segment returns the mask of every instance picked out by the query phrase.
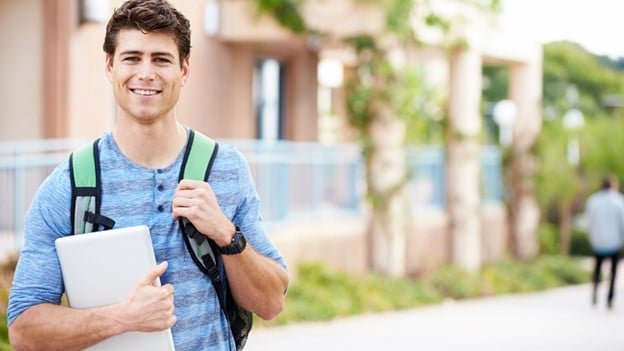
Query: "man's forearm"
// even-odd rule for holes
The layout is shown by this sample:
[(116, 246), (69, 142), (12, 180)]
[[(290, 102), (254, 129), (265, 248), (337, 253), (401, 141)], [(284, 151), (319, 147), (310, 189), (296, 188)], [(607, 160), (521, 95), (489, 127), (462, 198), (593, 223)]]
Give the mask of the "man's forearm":
[(81, 350), (107, 338), (124, 332), (122, 323), (115, 319), (118, 314), (117, 306), (114, 305), (91, 309), (80, 310), (52, 304), (41, 304), (32, 307), (21, 314), (9, 327), (9, 337), (12, 345), (16, 351), (27, 350), (45, 350), (49, 351), (60, 350)]
[(239, 304), (244, 308), (255, 313), (264, 319), (271, 319), (278, 315), (284, 307), (284, 293), (288, 286), (288, 274), (278, 264), (254, 251), (249, 245), (241, 254), (228, 256), (229, 255), (223, 255), (229, 282), (234, 297)]

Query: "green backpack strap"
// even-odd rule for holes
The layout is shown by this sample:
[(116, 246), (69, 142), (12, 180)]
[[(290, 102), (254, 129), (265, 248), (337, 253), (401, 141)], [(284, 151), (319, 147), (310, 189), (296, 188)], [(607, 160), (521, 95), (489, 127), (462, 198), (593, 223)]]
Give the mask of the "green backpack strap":
[[(214, 241), (199, 233), (193, 225), (185, 219), (180, 219), (180, 225), (185, 242), (193, 260), (200, 270), (210, 278), (219, 300), (220, 306), (228, 320), (229, 325), (237, 350), (242, 350), (245, 344), (253, 323), (253, 315), (239, 306), (233, 298), (228, 284), (222, 259), (217, 245)], [(179, 180), (188, 179), (208, 182), (212, 166), (217, 154), (219, 145), (211, 139), (200, 133), (189, 129), (189, 138), (180, 173)]]
[[(202, 134), (189, 128), (189, 136), (185, 153), (179, 177), (179, 181), (184, 179), (188, 179), (207, 182), (210, 174), (213, 163), (218, 151), (218, 144), (213, 140)], [(183, 217), (180, 221), (180, 227), (183, 232), (185, 241), (193, 259), (200, 270), (211, 277), (211, 279), (219, 279), (215, 256), (209, 242), (206, 237), (198, 233), (194, 226), (185, 219)], [(212, 264), (205, 264), (206, 259), (209, 259)]]
[(86, 145), (73, 152), (70, 156), (69, 162), (69, 166), (71, 185), (71, 212), (72, 234), (78, 234), (87, 233), (100, 230), (100, 226), (104, 229), (110, 229), (114, 226), (115, 222), (111, 219), (100, 214), (101, 196), (98, 139), (91, 144)]

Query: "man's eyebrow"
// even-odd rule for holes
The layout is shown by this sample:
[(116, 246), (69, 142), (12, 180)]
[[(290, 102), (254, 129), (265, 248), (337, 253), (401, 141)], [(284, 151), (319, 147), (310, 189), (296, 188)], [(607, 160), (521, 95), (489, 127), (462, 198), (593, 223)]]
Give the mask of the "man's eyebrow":
[(172, 59), (175, 58), (174, 55), (168, 52), (155, 52), (151, 54), (152, 57), (157, 56), (166, 56), (172, 58)]
[(138, 55), (142, 54), (142, 52), (137, 50), (126, 50), (128, 51), (124, 51), (120, 52), (120, 56), (127, 55)]
[[(176, 57), (174, 55), (168, 52), (155, 52), (150, 54), (153, 57), (162, 57), (164, 56), (173, 59)], [(143, 52), (138, 50), (125, 50), (127, 51), (122, 51), (119, 56), (128, 55), (139, 55), (143, 54)]]

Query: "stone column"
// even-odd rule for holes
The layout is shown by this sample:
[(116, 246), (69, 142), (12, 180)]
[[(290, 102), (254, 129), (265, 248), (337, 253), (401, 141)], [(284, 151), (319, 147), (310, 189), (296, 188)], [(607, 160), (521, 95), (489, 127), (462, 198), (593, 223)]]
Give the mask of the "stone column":
[(481, 127), (481, 119), (479, 111), (479, 104), (481, 97), (481, 67), (482, 63), (480, 53), (474, 50), (468, 49), (452, 53), (450, 60), (450, 73), (449, 122), (447, 139), (448, 147), (448, 162), (447, 181), (448, 187), (447, 206), (450, 219), (451, 241), (451, 252), (452, 262), (463, 269), (473, 272), (479, 270), (481, 263), (480, 185), (480, 145), (478, 137)]
[(56, 138), (67, 137), (69, 133), (69, 86), (70, 59), (69, 55), (72, 26), (76, 24), (72, 20), (72, 15), (76, 15), (77, 23), (77, 14), (71, 0), (60, 0), (58, 1), (42, 1), (43, 19), (43, 54), (44, 58), (43, 77), (43, 137), (48, 138)]
[(405, 135), (405, 123), (393, 115), (393, 111), (383, 103), (376, 103), (375, 108), (377, 116), (369, 127), (372, 145), (370, 157), (368, 161), (369, 191), (373, 203), (370, 231), (370, 248), (373, 270), (387, 276), (397, 277), (404, 276), (406, 272), (406, 238), (407, 204), (405, 193), (406, 165), (406, 157), (404, 141)]
[(510, 97), (516, 104), (518, 108), (518, 113), (514, 127), (512, 149), (510, 165), (510, 196), (509, 200), (512, 247), (515, 256), (520, 259), (528, 259), (535, 256), (538, 252), (538, 245), (537, 234), (540, 214), (538, 205), (534, 195), (533, 180), (537, 170), (537, 164), (535, 155), (531, 150), (537, 139), (541, 126), (541, 118), (540, 111), (542, 76), (541, 53), (530, 62), (512, 65), (510, 72)]

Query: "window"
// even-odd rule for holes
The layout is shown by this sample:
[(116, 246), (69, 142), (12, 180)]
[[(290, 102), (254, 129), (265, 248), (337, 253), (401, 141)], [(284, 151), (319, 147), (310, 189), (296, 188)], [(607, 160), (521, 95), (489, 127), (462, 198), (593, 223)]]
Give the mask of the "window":
[(283, 138), (283, 79), (284, 73), (283, 65), (278, 61), (274, 59), (262, 59), (257, 61), (254, 77), (254, 99), (257, 121), (257, 138), (263, 140), (278, 140)]

